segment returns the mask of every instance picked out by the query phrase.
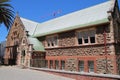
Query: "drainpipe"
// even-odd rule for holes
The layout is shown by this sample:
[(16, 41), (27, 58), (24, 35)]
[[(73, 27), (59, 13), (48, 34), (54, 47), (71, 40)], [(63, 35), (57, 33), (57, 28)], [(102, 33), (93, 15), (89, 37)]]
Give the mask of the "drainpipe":
[(107, 53), (106, 40), (106, 31), (104, 31), (104, 47), (105, 55), (106, 67), (105, 66), (106, 70), (106, 73), (108, 73), (108, 66), (107, 57)]

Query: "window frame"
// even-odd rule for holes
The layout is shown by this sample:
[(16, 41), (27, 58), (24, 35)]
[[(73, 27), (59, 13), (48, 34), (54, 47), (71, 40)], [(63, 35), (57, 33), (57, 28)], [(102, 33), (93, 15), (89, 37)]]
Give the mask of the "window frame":
[[(91, 61), (88, 61), (88, 71), (89, 73), (94, 73), (95, 72), (95, 67), (94, 66), (95, 65), (95, 62), (91, 60)], [(91, 64), (90, 64), (92, 62), (93, 65), (92, 65), (92, 68), (91, 68)], [(91, 70), (92, 69), (92, 70)]]
[[(78, 63), (78, 68), (79, 72), (84, 72), (85, 67), (84, 64), (85, 64), (84, 60), (79, 60)], [(83, 62), (82, 66), (80, 65), (81, 63), (79, 62)], [(80, 69), (83, 68), (83, 70)]]
[[(46, 46), (45, 47), (47, 47), (47, 48), (58, 47), (58, 35), (51, 35), (51, 36), (46, 36)], [(49, 43), (49, 46), (48, 46), (48, 43)], [(56, 39), (55, 38), (56, 38)], [(55, 40), (54, 39), (55, 39)], [(53, 45), (52, 45), (53, 44)]]
[(53, 60), (50, 60), (50, 69), (53, 69)]
[[(96, 44), (97, 42), (96, 42), (96, 28), (84, 29), (83, 30), (76, 30), (76, 45), (90, 45), (90, 44)], [(85, 43), (85, 38), (84, 37), (86, 37), (86, 34), (87, 34), (88, 43)], [(79, 40), (78, 39), (80, 39), (80, 36), (79, 35), (81, 35), (81, 39), (82, 39), (82, 44), (79, 44)], [(94, 43), (91, 42), (91, 37), (94, 37), (95, 40), (94, 40)], [(91, 31), (94, 31), (93, 33), (90, 33)], [(86, 32), (88, 32), (88, 34)], [(93, 36), (93, 34), (95, 35)], [(80, 34), (81, 33), (81, 34)], [(90, 33), (90, 34), (89, 33)]]
[[(65, 70), (65, 60), (61, 60), (61, 70)], [(63, 64), (64, 62), (64, 66)]]
[(59, 69), (59, 60), (55, 60), (55, 69)]

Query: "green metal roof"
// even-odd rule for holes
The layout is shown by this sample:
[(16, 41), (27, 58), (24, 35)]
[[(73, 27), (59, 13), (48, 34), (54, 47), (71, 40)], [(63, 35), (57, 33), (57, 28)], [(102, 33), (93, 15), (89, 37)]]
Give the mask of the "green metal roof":
[(37, 25), (35, 32), (34, 30), (34, 35), (32, 36), (36, 37), (43, 36), (51, 34), (58, 33), (64, 31), (72, 30), (75, 29), (87, 27), (91, 25), (101, 24), (104, 23), (109, 22), (108, 17), (108, 15), (107, 10), (108, 12), (111, 8), (112, 10), (113, 5), (112, 7), (113, 1), (111, 0), (108, 1), (103, 3), (95, 6), (91, 7), (81, 10), (71, 13), (61, 17), (50, 20)]
[(33, 44), (33, 48), (36, 52), (37, 51), (45, 52), (44, 46), (42, 44), (37, 38), (28, 37), (28, 39), (31, 45), (32, 44)]
[(70, 30), (76, 29), (79, 28), (83, 28), (94, 25), (105, 23), (109, 22), (107, 18), (100, 20), (93, 22), (92, 22), (85, 24), (72, 26), (61, 29), (49, 31), (39, 34), (37, 34), (33, 37), (44, 36), (50, 34), (52, 34), (65, 31)]

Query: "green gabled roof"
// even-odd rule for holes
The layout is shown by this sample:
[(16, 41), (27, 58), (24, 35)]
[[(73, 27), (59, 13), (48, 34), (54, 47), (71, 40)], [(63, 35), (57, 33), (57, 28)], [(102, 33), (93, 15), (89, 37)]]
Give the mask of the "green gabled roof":
[(62, 29), (63, 28), (59, 29), (58, 29), (50, 31), (45, 32), (40, 34), (37, 34), (33, 37), (44, 36), (50, 34), (52, 34), (65, 31), (71, 30), (79, 28), (85, 28), (89, 26), (100, 24), (106, 23), (109, 22), (107, 18), (100, 20), (93, 22), (92, 22), (85, 24), (77, 25), (68, 27), (67, 29), (67, 27)]
[(45, 52), (44, 46), (42, 44), (37, 38), (28, 37), (28, 39), (31, 45), (32, 44), (33, 44), (33, 48), (36, 52), (37, 51)]
[(112, 7), (113, 1), (111, 0), (108, 1), (103, 3), (95, 6), (91, 7), (81, 10), (77, 11), (61, 17), (50, 20), (37, 25), (35, 32), (34, 30), (34, 35), (32, 36), (36, 37), (43, 36), (51, 34), (58, 33), (64, 31), (73, 30), (75, 29), (87, 27), (91, 25), (95, 25), (109, 22), (108, 17), (109, 16), (107, 12), (112, 9), (113, 5)]

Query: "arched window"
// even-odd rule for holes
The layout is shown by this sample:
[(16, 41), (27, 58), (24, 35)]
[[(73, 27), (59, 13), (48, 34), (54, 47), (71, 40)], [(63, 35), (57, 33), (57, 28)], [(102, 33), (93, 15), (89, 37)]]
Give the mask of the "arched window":
[(25, 56), (25, 50), (22, 50), (22, 56)]

